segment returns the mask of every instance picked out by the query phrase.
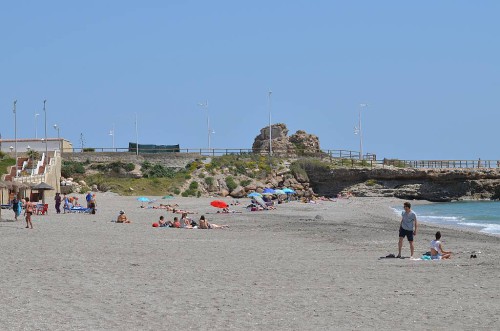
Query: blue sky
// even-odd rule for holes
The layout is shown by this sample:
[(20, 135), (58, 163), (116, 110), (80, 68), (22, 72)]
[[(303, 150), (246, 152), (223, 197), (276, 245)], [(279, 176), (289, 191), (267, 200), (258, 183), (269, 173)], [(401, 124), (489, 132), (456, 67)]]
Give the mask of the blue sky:
[(197, 104), (207, 99), (213, 131), (212, 148), (250, 148), (256, 135), (268, 122), (268, 89), (272, 90), (272, 123), (286, 122), (291, 134), (300, 129), (319, 136), (322, 148), (359, 150), (359, 137), (353, 134), (361, 102), (369, 105), (362, 113), (364, 151), (376, 153), (379, 158), (422, 159), (500, 159), (497, 144), (497, 128), (500, 118), (500, 45), (498, 41), (500, 2), (496, 1), (228, 1), (113, 1), (4, 1), (0, 6), (0, 109), (1, 113), (0, 132), (5, 139), (14, 136), (13, 100), (17, 99), (18, 137), (35, 137), (35, 113), (42, 114), (38, 119), (38, 134), (43, 133), (43, 99), (47, 99), (47, 118), (49, 137), (58, 136), (52, 125), (58, 123), (61, 135), (78, 147), (81, 132), (87, 147), (112, 147), (112, 138), (108, 133), (115, 124), (115, 146), (124, 147), (135, 140), (135, 113), (138, 117), (139, 143), (180, 144), (182, 148), (207, 148), (206, 114)]

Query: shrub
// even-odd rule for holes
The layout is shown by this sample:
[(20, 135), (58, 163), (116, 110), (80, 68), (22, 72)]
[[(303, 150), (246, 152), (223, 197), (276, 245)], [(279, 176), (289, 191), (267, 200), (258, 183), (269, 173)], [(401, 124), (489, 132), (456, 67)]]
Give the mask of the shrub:
[(173, 192), (175, 195), (179, 195), (181, 193), (179, 188), (174, 188)]
[(198, 189), (198, 182), (194, 181), (190, 183), (189, 188), (190, 190), (194, 190)]
[(83, 148), (83, 150), (81, 151), (86, 152), (95, 152), (95, 149), (93, 148)]
[(378, 184), (376, 180), (374, 179), (370, 179), (368, 180), (364, 183), (368, 186), (373, 186), (377, 184)]
[(187, 180), (188, 180), (192, 178), (192, 176), (188, 174), (187, 174), (183, 177)]
[(208, 186), (212, 186), (214, 183), (214, 178), (212, 177), (207, 177), (205, 178), (205, 182)]
[(244, 187), (249, 185), (252, 181), (250, 180), (242, 180), (240, 183), (240, 185)]
[(238, 186), (233, 177), (229, 176), (227, 176), (225, 181), (228, 188), (228, 189), (232, 191), (233, 190)]
[(85, 169), (82, 163), (70, 161), (63, 161), (61, 167), (61, 175), (64, 177), (71, 177), (75, 174), (83, 174), (85, 173)]
[(174, 168), (167, 168), (160, 164), (156, 164), (152, 165), (152, 164), (146, 161), (141, 165), (141, 171), (144, 177), (149, 178), (172, 178), (175, 176), (176, 172)]

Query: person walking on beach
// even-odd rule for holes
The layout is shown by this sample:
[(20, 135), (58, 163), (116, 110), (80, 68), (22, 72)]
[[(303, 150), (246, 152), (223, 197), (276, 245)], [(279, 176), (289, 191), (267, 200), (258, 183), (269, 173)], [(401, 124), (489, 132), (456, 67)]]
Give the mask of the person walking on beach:
[(27, 226), (25, 227), (33, 229), (32, 220), (31, 221), (31, 216), (33, 212), (33, 205), (28, 197), (25, 198), (26, 203), (25, 208), (25, 213), (24, 213)]
[(15, 221), (17, 221), (19, 216), (21, 212), (21, 202), (16, 195), (12, 201), (12, 208), (15, 214)]
[(411, 258), (413, 258), (414, 252), (414, 237), (417, 233), (417, 217), (415, 213), (411, 209), (411, 204), (408, 202), (404, 202), (404, 210), (402, 213), (402, 217), (399, 230), (398, 254), (397, 257), (401, 259), (401, 253), (403, 244), (403, 240), (405, 236), (406, 236), (410, 245)]
[(56, 213), (59, 214), (60, 212), (60, 207), (62, 199), (61, 198), (60, 193), (56, 193), (56, 195), (54, 199), (55, 201), (55, 205)]

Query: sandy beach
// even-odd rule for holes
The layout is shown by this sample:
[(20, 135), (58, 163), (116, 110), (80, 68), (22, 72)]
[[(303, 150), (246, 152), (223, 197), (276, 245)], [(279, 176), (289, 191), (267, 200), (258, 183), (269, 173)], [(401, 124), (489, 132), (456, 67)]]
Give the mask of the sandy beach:
[[(2, 254), (0, 325), (2, 330), (281, 330), (383, 329), (454, 330), (500, 329), (498, 313), (500, 305), (500, 238), (466, 230), (437, 227), (421, 224), (415, 241), (416, 257), (426, 252), (437, 228), (443, 233), (444, 247), (456, 253), (450, 261), (413, 261), (409, 259), (379, 259), (379, 257), (397, 253), (399, 218), (389, 207), (403, 204), (403, 200), (376, 198), (354, 198), (316, 204), (288, 203), (273, 211), (247, 212), (240, 206), (231, 207), (243, 213), (216, 214), (208, 198), (177, 198), (154, 203), (177, 203), (181, 207), (199, 213), (191, 216), (196, 220), (204, 213), (212, 223), (230, 225), (228, 229), (213, 230), (154, 228), (150, 225), (162, 215), (171, 220), (174, 215), (163, 210), (141, 208), (135, 197), (122, 197), (109, 193), (97, 193), (98, 211), (96, 215), (56, 214), (52, 205), (48, 216), (34, 216), (34, 230), (24, 229), (25, 221), (14, 222), (12, 211), (3, 211), (0, 225)], [(120, 209), (124, 209), (133, 224), (113, 224)], [(481, 251), (477, 259), (470, 259), (471, 251)], [(405, 240), (403, 254), (409, 257), (409, 246)], [(418, 204), (413, 207), (418, 216)]]

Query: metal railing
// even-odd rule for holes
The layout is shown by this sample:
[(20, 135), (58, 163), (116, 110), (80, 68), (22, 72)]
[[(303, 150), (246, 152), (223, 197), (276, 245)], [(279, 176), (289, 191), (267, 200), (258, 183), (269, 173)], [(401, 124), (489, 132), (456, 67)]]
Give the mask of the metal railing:
[[(355, 151), (338, 149), (330, 149), (315, 153), (304, 153), (294, 150), (287, 150), (273, 149), (273, 154), (282, 157), (306, 157), (319, 158), (342, 166), (353, 167), (359, 167), (380, 168), (387, 167), (410, 168), (432, 168), (436, 169), (485, 168), (493, 169), (500, 168), (500, 160), (409, 160), (389, 159), (377, 160), (375, 154), (366, 154), (361, 161), (359, 151)], [(143, 150), (139, 149), (139, 154), (174, 154), (178, 153), (185, 154), (197, 154), (201, 156), (214, 156), (256, 154), (268, 156), (268, 151), (256, 152), (252, 149), (244, 148), (215, 148), (211, 149), (203, 148), (182, 148), (180, 149), (173, 149), (155, 150), (155, 153), (150, 153), (150, 150)], [(73, 152), (78, 153), (92, 152), (125, 153), (135, 154), (137, 152), (128, 148), (112, 148), (101, 147), (97, 148), (73, 148)]]
[[(154, 150), (154, 153), (147, 149), (141, 150), (139, 147), (138, 154), (152, 154), (173, 153), (198, 154), (204, 156), (216, 156), (233, 155), (256, 154), (268, 155), (268, 151), (254, 152), (253, 149), (243, 148), (212, 148), (214, 149), (194, 148), (168, 149), (158, 149)], [(273, 148), (273, 155), (284, 157), (304, 156), (319, 157), (346, 158), (354, 158), (359, 159), (359, 151), (341, 150), (322, 150), (321, 152), (313, 153), (303, 153), (291, 149), (289, 150), (282, 150)], [(106, 152), (111, 153), (115, 152), (130, 153), (134, 154), (137, 152), (128, 148), (113, 148), (99, 147), (97, 148), (73, 148), (73, 152), (77, 153), (94, 152)]]

